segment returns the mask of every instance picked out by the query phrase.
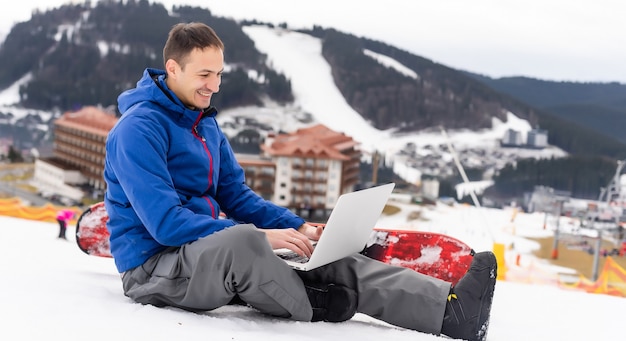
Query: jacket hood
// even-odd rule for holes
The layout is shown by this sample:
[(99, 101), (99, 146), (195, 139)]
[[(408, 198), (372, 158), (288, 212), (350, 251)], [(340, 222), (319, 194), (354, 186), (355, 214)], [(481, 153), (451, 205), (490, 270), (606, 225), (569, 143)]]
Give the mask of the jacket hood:
[(166, 72), (162, 70), (147, 68), (144, 72), (142, 77), (137, 83), (136, 87), (122, 93), (118, 98), (118, 107), (122, 115), (129, 109), (138, 103), (148, 101), (164, 107), (167, 111), (182, 114), (187, 110), (180, 100), (168, 89), (165, 82)]

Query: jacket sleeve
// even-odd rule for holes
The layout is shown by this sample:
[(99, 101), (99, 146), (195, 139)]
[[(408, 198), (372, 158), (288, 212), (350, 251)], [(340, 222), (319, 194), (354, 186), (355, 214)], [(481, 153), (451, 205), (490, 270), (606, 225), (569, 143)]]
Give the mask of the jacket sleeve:
[(302, 225), (306, 221), (286, 208), (279, 206), (272, 202), (264, 199), (256, 193), (245, 184), (245, 176), (243, 170), (237, 161), (226, 137), (222, 135), (223, 137), (220, 146), (220, 171), (217, 192), (217, 199), (222, 209), (228, 217), (242, 223), (251, 223), (260, 228), (296, 228)]

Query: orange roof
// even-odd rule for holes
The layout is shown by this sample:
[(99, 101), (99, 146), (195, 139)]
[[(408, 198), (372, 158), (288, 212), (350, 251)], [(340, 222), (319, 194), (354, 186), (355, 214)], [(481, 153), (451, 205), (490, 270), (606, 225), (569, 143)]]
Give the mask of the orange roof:
[(106, 136), (116, 123), (118, 119), (115, 115), (93, 106), (86, 106), (77, 111), (64, 113), (60, 118), (55, 121), (56, 126), (57, 125), (68, 127), (90, 132), (97, 135)]
[(336, 132), (322, 124), (318, 124), (307, 128), (302, 128), (292, 133), (276, 135), (270, 146), (262, 145), (263, 150), (269, 154), (275, 156), (296, 156), (314, 158), (323, 158), (339, 160), (349, 160), (349, 157), (340, 152), (352, 148), (360, 144), (349, 137), (342, 133)]

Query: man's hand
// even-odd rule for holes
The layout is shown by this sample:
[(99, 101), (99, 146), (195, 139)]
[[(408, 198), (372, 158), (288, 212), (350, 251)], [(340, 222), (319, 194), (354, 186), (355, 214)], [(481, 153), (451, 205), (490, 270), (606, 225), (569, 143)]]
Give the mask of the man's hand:
[(319, 240), (323, 229), (321, 226), (317, 227), (305, 223), (297, 229), (261, 229), (266, 235), (270, 244), (273, 249), (286, 248), (302, 256), (310, 257), (314, 248), (309, 240)]
[(308, 239), (317, 241), (320, 238), (323, 231), (323, 227), (321, 226), (315, 226), (305, 223), (304, 224), (300, 226), (297, 230), (301, 233), (305, 235)]

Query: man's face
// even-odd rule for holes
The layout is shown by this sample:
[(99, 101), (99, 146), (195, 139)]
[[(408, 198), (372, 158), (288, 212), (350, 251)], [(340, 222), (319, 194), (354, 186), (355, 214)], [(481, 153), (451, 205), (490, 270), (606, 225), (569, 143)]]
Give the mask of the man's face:
[(181, 67), (178, 63), (173, 60), (168, 60), (166, 64), (167, 78), (167, 85), (188, 108), (200, 110), (209, 107), (212, 94), (218, 92), (221, 82), (221, 77), (224, 67), (224, 62), (223, 51), (218, 48), (212, 47), (201, 50), (197, 49), (193, 50), (186, 60), (185, 65)]

